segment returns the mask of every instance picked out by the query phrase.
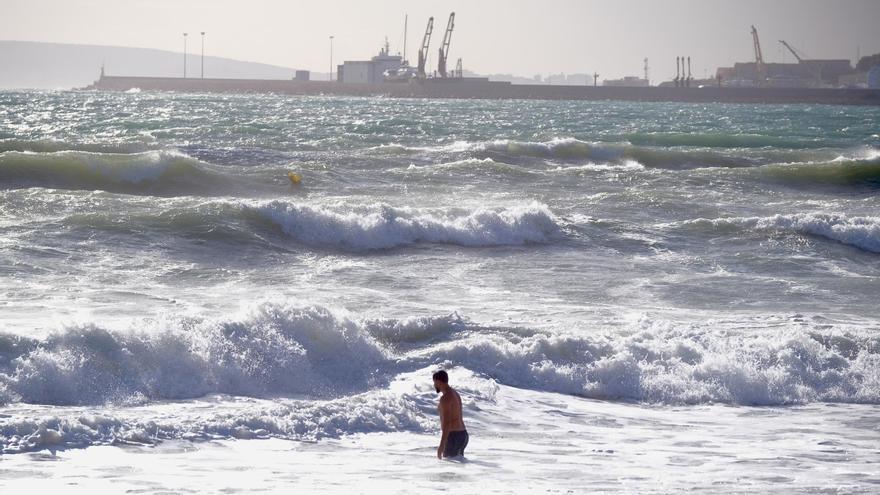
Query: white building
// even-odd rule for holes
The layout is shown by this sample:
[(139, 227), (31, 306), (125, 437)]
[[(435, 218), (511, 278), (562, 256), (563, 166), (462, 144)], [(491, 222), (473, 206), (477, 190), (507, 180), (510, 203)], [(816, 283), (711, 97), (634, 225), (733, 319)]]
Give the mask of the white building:
[(603, 80), (603, 86), (631, 87), (649, 87), (649, 81), (635, 76), (627, 76), (621, 79), (607, 80)]

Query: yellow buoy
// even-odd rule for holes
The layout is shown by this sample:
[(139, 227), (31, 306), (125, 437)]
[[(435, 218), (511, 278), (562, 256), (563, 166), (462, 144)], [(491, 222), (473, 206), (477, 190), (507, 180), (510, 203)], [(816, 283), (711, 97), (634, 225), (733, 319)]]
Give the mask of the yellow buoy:
[(287, 173), (289, 179), (293, 185), (299, 185), (301, 182), (302, 178), (300, 175), (293, 172), (288, 172), (288, 175)]

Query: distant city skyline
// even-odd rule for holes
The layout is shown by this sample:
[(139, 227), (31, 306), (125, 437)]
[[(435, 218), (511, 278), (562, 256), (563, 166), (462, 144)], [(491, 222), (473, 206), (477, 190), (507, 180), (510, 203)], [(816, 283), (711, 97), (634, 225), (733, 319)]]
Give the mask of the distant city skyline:
[(409, 14), (407, 56), (414, 63), (429, 15), (435, 18), (428, 65), (436, 66), (436, 56), (450, 11), (457, 12), (450, 54), (453, 63), (461, 56), (466, 70), (484, 74), (509, 74), (525, 77), (599, 72), (599, 80), (643, 74), (643, 59), (648, 57), (653, 84), (675, 76), (675, 56), (691, 56), (694, 78), (714, 74), (716, 67), (754, 60), (750, 25), (757, 26), (766, 62), (795, 61), (779, 42), (782, 38), (811, 58), (856, 60), (858, 51), (863, 56), (880, 52), (880, 40), (875, 25), (880, 16), (880, 1), (872, 0), (746, 0), (735, 2), (716, 0), (623, 0), (615, 2), (583, 0), (520, 1), (483, 0), (479, 2), (390, 0), (381, 2), (346, 0), (331, 2), (196, 0), (4, 0), (0, 39), (123, 46), (183, 51), (183, 32), (189, 32), (188, 51), (193, 54), (201, 50), (200, 32), (205, 31), (205, 54), (326, 73), (330, 62), (329, 36), (333, 36), (334, 63), (368, 58), (377, 53), (387, 35), (393, 54), (402, 51), (404, 15)]

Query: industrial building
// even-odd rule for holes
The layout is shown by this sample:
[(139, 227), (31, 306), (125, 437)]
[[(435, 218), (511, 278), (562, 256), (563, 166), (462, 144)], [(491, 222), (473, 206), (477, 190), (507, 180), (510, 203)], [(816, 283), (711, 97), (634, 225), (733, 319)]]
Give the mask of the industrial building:
[(403, 66), (403, 57), (400, 55), (393, 55), (389, 54), (389, 47), (387, 39), (379, 54), (373, 57), (368, 61), (346, 61), (337, 67), (337, 80), (344, 83), (379, 83), (384, 82), (384, 75), (386, 71), (395, 72)]
[(717, 73), (725, 85), (736, 86), (745, 86), (764, 85), (772, 87), (821, 87), (828, 86), (832, 87), (841, 84), (841, 76), (851, 75), (854, 71), (849, 60), (803, 60), (797, 63), (767, 63), (759, 64), (755, 62), (735, 63), (733, 67), (726, 67), (718, 68)]
[(867, 87), (870, 89), (880, 89), (880, 65), (871, 67), (867, 74)]

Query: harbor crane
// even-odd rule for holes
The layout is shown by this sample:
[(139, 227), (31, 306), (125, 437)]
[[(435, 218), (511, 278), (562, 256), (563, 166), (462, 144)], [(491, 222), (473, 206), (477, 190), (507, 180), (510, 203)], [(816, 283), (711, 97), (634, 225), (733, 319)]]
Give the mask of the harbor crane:
[(751, 33), (753, 38), (753, 42), (755, 54), (756, 72), (756, 81), (759, 86), (764, 84), (766, 78), (765, 71), (765, 67), (757, 30), (753, 24), (751, 27)]
[(788, 43), (784, 40), (779, 40), (779, 42), (789, 50), (795, 57), (799, 64), (805, 65), (809, 69), (816, 81), (814, 82), (818, 85), (822, 85), (822, 68), (821, 64), (814, 63), (810, 64), (810, 60), (803, 57)]
[(418, 57), (417, 77), (424, 80), (427, 76), (425, 70), (430, 40), (433, 29), (433, 24), (434, 18), (430, 16), (427, 26), (426, 31), (423, 38), (422, 45), (419, 52)]
[(446, 78), (447, 76), (446, 64), (449, 51), (449, 47), (454, 26), (454, 22), (455, 12), (450, 13), (450, 14), (443, 42), (439, 50), (438, 68), (438, 72), (441, 77)]
[(803, 62), (803, 58), (796, 52), (794, 48), (789, 45), (785, 40), (779, 40), (779, 42), (789, 50), (794, 56), (798, 62), (799, 63)]

